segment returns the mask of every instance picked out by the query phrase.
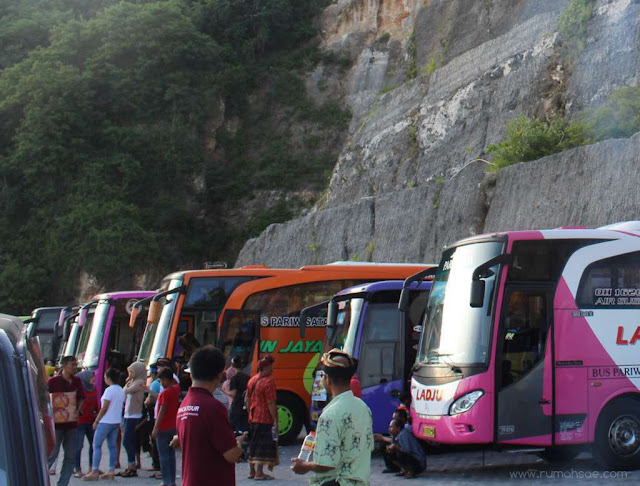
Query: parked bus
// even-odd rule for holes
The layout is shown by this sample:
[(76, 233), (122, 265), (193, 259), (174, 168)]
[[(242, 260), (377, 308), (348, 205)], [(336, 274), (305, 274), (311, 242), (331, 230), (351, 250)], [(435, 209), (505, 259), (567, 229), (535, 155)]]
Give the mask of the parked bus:
[[(159, 325), (170, 308), (171, 327), (167, 337), (161, 339), (159, 326), (151, 355), (153, 360), (164, 355), (186, 361), (190, 353), (185, 348), (192, 340), (191, 327), (197, 333), (197, 322), (208, 322), (206, 340), (201, 339), (202, 331), (192, 345), (215, 344), (221, 349), (228, 363), (232, 356), (241, 356), (249, 365), (246, 370), (256, 374), (259, 357), (270, 353), (276, 358), (273, 375), (278, 393), (278, 423), (281, 444), (288, 443), (295, 439), (308, 419), (314, 370), (322, 350), (326, 319), (319, 319), (308, 324), (308, 339), (300, 339), (299, 314), (303, 308), (330, 299), (336, 292), (359, 283), (407, 277), (426, 267), (422, 265), (336, 263), (327, 265), (315, 265), (285, 272), (268, 278), (248, 279), (236, 285), (233, 292), (224, 294), (226, 302), (221, 313), (218, 309), (208, 318), (203, 318), (209, 310), (205, 307), (195, 308), (189, 297), (192, 291), (188, 286), (177, 294), (177, 298), (164, 307)], [(184, 277), (195, 279), (198, 273), (184, 272)], [(185, 284), (175, 282), (176, 289)]]
[[(357, 375), (362, 391), (362, 398), (372, 411), (374, 433), (387, 433), (389, 422), (394, 411), (400, 404), (398, 397), (404, 392), (408, 392), (412, 367), (415, 361), (423, 316), (431, 286), (429, 281), (420, 281), (411, 286), (406, 312), (400, 311), (398, 305), (404, 282), (396, 280), (360, 285), (346, 289), (336, 294), (329, 303), (305, 309), (301, 318), (307, 321), (312, 317), (328, 316), (324, 352), (333, 349), (341, 349), (359, 360)], [(329, 396), (321, 383), (322, 374), (316, 371), (313, 388), (311, 410), (311, 421), (313, 427), (326, 403)], [(304, 337), (305, 331), (302, 326), (300, 334)]]
[(164, 278), (159, 294), (155, 295), (150, 305), (150, 317), (145, 328), (137, 359), (149, 365), (166, 356), (178, 358), (185, 353), (180, 341), (193, 337), (200, 344), (217, 343), (218, 321), (229, 296), (237, 286), (250, 281), (290, 273), (296, 271), (291, 269), (271, 269), (262, 265), (249, 265), (235, 269), (215, 269), (184, 271), (171, 274)]
[(46, 377), (38, 338), (27, 338), (23, 322), (16, 317), (0, 314), (0, 381), (2, 388), (0, 395), (0, 485), (22, 485), (49, 486), (49, 473), (47, 463), (47, 455), (51, 453), (55, 445), (55, 434), (52, 411), (46, 386)]
[(63, 336), (62, 329), (58, 327), (58, 320), (63, 307), (45, 307), (35, 309), (27, 320), (24, 321), (27, 326), (27, 335), (28, 339), (39, 336), (42, 356), (45, 361), (49, 360), (55, 361), (58, 355)]
[(640, 336), (640, 222), (628, 222), (597, 229), (565, 229), (509, 232), (475, 237), (461, 241), (444, 251), (429, 299), (418, 355), (411, 384), (413, 431), (418, 438), (448, 444), (491, 444), (497, 446), (522, 446), (543, 448), (548, 457), (570, 457), (590, 443), (596, 456), (607, 468), (623, 469), (640, 467), (640, 355), (636, 349)]
[(82, 306), (79, 313), (77, 326), (79, 330), (77, 346), (74, 354), (77, 358), (79, 367), (97, 372), (95, 385), (100, 397), (103, 387), (103, 374), (110, 367), (118, 368), (121, 372), (125, 372), (128, 365), (134, 361), (141, 342), (143, 328), (142, 323), (146, 321), (146, 315), (139, 315), (138, 325), (131, 327), (129, 325), (133, 305), (140, 300), (151, 298), (156, 295), (156, 291), (124, 291), (99, 294), (93, 297), (92, 301)]

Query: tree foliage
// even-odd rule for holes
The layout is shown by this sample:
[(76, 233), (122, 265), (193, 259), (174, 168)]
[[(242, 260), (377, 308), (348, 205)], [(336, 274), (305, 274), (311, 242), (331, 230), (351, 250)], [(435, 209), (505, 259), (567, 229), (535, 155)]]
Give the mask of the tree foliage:
[[(229, 230), (215, 225), (215, 210), (233, 194), (225, 191), (247, 184), (243, 178), (265, 177), (250, 184), (277, 184), (280, 177), (290, 177), (297, 161), (281, 162), (292, 154), (286, 131), (274, 137), (274, 150), (261, 148), (257, 157), (247, 157), (238, 134), (227, 137), (225, 151), (238, 153), (228, 165), (220, 164), (207, 148), (208, 127), (221, 98), (236, 115), (246, 116), (246, 97), (293, 48), (313, 36), (312, 20), (323, 2), (314, 0), (182, 0), (156, 1), (74, 0), (9, 0), (0, 7), (0, 269), (0, 295), (6, 312), (25, 313), (35, 306), (70, 300), (75, 294), (78, 275), (84, 270), (108, 287), (115, 287), (150, 268), (163, 272), (179, 266), (190, 267), (227, 250)], [(328, 114), (314, 104), (309, 116), (345, 119), (340, 110)], [(251, 232), (264, 223), (266, 212), (251, 222)], [(204, 207), (213, 216), (206, 222), (201, 215)], [(199, 186), (204, 179), (208, 184), (205, 198)], [(275, 218), (287, 212), (280, 207)]]

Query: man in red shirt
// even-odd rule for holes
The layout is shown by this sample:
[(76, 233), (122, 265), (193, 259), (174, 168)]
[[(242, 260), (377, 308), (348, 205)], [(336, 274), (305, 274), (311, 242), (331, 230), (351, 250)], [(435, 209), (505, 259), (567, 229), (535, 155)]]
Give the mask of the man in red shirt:
[(67, 486), (73, 473), (77, 444), (77, 419), (79, 411), (82, 407), (82, 402), (85, 396), (81, 380), (75, 376), (77, 369), (77, 362), (74, 356), (66, 356), (61, 359), (61, 366), (62, 372), (58, 375), (50, 378), (47, 384), (53, 402), (56, 439), (56, 446), (48, 460), (50, 470), (59, 453), (62, 444), (64, 451), (64, 459), (57, 486)]
[(173, 377), (173, 373), (170, 368), (164, 368), (158, 375), (162, 386), (164, 389), (158, 397), (158, 414), (152, 434), (152, 437), (156, 442), (159, 455), (163, 484), (165, 486), (175, 486), (176, 482), (176, 462), (175, 451), (170, 445), (173, 438), (176, 433), (176, 418), (179, 405), (180, 389)]
[(212, 346), (205, 346), (195, 351), (189, 362), (192, 384), (178, 411), (177, 420), (177, 427), (182, 453), (182, 468), (183, 486), (199, 486), (214, 483), (218, 486), (235, 486), (235, 464), (239, 460), (243, 452), (241, 446), (244, 436), (235, 439), (225, 406), (212, 396), (221, 381), (225, 364), (224, 358), (221, 352)]

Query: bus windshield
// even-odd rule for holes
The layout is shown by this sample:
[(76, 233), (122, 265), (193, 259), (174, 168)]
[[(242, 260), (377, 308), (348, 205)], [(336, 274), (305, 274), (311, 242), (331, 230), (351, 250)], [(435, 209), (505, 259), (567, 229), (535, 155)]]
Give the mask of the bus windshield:
[[(82, 368), (95, 370), (99, 366), (104, 334), (106, 329), (107, 320), (111, 307), (111, 305), (107, 299), (99, 302), (93, 315), (92, 323), (90, 323), (88, 317), (84, 327), (89, 327), (89, 336), (86, 348), (86, 353), (83, 348), (82, 333), (77, 353), (79, 364)], [(83, 333), (86, 331), (83, 328)]]
[[(156, 325), (147, 325), (143, 338), (140, 351), (138, 355), (138, 360), (149, 364), (153, 364), (160, 358), (165, 356), (172, 323), (177, 300), (180, 294), (176, 292), (167, 296), (159, 319)], [(166, 290), (172, 290), (182, 286), (182, 279), (173, 279)]]
[[(77, 321), (74, 325), (74, 328), (77, 328), (76, 333), (73, 337), (75, 341), (73, 344), (74, 348), (73, 353), (79, 362), (82, 362), (85, 356), (92, 330), (95, 312), (91, 308), (87, 315), (86, 321), (83, 327), (79, 327)], [(70, 337), (70, 343), (71, 341), (71, 335)]]
[(327, 329), (329, 345), (331, 349), (337, 348), (345, 351), (352, 355), (356, 344), (357, 330), (365, 300), (361, 297), (342, 301), (338, 301), (338, 312), (335, 327)]
[(494, 294), (493, 290), (496, 276), (498, 272), (498, 264), (490, 270), (494, 273), (488, 278), (484, 279), (486, 283), (484, 305), (480, 308), (472, 308), (469, 303), (473, 272), (477, 267), (503, 252), (503, 242), (491, 241), (458, 246), (446, 251), (438, 268), (427, 306), (423, 333), (417, 358), (417, 363), (454, 365), (459, 366), (482, 365), (487, 364), (490, 341), (491, 319), (488, 310)]

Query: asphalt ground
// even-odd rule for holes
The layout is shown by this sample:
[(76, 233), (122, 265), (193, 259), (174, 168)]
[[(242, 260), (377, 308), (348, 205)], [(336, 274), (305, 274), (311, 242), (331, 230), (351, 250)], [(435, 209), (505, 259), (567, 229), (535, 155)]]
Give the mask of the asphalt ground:
[[(584, 453), (570, 463), (561, 466), (549, 464), (530, 453), (516, 453), (474, 450), (475, 451), (455, 451), (430, 455), (426, 472), (414, 479), (409, 480), (381, 473), (384, 467), (381, 455), (373, 455), (371, 470), (371, 486), (381, 486), (390, 484), (405, 485), (417, 484), (442, 485), (475, 485), (539, 483), (588, 483), (601, 485), (640, 484), (640, 471), (622, 472), (604, 470), (591, 458), (590, 454)], [(281, 465), (275, 468), (273, 474), (276, 480), (266, 482), (272, 486), (288, 486), (308, 484), (308, 476), (298, 476), (292, 473), (289, 468), (290, 459), (297, 456), (301, 444), (280, 447)], [(151, 464), (146, 454), (143, 460), (143, 468), (137, 478), (117, 478), (112, 482), (100, 481), (109, 484), (151, 485), (159, 486), (162, 481), (149, 478), (151, 473), (143, 469)], [(253, 486), (256, 482), (247, 478), (249, 470), (247, 462), (236, 465), (236, 478), (238, 486)], [(89, 484), (76, 478), (72, 478), (70, 485)], [(87, 471), (87, 454), (85, 448), (83, 456), (83, 469)], [(105, 445), (103, 452), (103, 466), (108, 460), (108, 452)], [(215, 471), (212, 470), (212, 479), (208, 486), (216, 486)], [(181, 457), (178, 452), (177, 460), (179, 477)], [(57, 483), (58, 476), (51, 476), (53, 486)], [(121, 461), (126, 461), (124, 449), (121, 453)], [(177, 485), (182, 483), (178, 477)]]

